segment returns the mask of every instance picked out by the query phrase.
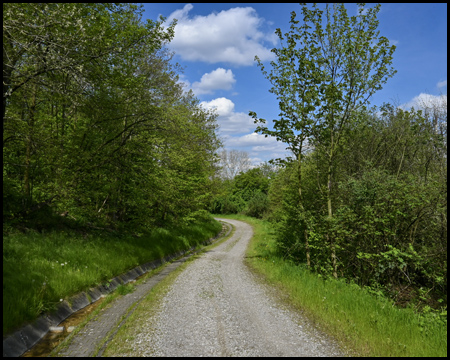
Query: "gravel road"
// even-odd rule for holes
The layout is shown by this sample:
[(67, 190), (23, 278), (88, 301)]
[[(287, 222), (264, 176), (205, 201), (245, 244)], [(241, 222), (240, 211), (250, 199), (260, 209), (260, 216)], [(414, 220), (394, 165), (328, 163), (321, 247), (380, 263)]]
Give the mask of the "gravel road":
[(306, 319), (279, 304), (267, 287), (256, 280), (243, 263), (244, 254), (252, 233), (252, 227), (237, 220), (219, 219), (233, 224), (237, 230), (231, 238), (217, 247), (207, 252), (190, 264), (177, 278), (162, 302), (160, 311), (150, 317), (134, 339), (134, 355), (141, 356), (344, 356), (338, 346), (307, 323)]

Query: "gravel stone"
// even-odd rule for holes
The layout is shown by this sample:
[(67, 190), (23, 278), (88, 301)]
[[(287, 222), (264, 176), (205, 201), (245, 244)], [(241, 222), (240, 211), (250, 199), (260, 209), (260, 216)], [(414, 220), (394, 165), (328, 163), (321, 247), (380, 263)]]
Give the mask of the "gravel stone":
[(245, 251), (253, 232), (251, 226), (240, 221), (225, 219), (217, 219), (233, 224), (236, 230), (232, 238), (215, 248), (207, 252), (188, 266), (177, 278), (168, 293), (162, 301), (160, 311), (149, 317), (131, 344), (134, 350), (133, 356), (344, 356), (338, 345), (315, 329), (300, 314), (284, 307), (271, 295), (268, 287), (258, 282), (243, 262)]

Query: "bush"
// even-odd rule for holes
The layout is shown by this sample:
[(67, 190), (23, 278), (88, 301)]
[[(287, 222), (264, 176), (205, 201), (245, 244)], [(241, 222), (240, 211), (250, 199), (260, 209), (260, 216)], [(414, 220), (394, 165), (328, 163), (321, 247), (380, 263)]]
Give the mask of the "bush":
[(244, 210), (246, 204), (244, 200), (240, 196), (236, 194), (228, 194), (228, 195), (220, 197), (214, 200), (210, 210), (214, 214), (236, 214)]
[(262, 219), (268, 211), (269, 203), (268, 196), (264, 193), (259, 191), (254, 194), (254, 195), (250, 200), (248, 203), (248, 207), (246, 211), (245, 212), (246, 215)]

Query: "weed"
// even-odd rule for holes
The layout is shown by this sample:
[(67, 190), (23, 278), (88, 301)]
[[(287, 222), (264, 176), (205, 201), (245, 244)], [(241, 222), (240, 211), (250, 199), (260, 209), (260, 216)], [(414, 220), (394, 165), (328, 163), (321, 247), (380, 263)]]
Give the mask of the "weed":
[(133, 292), (135, 290), (135, 286), (133, 284), (127, 283), (129, 284), (122, 284), (117, 287), (116, 291), (121, 295), (126, 295)]

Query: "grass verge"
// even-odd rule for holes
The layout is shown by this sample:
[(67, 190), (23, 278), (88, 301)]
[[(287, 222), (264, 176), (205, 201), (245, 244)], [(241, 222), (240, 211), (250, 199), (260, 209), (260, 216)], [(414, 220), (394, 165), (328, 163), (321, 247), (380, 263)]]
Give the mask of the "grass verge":
[(135, 283), (123, 285), (118, 286), (114, 291), (108, 294), (100, 305), (79, 324), (76, 326), (75, 330), (53, 349), (49, 355), (51, 357), (59, 357), (63, 356), (63, 352), (65, 348), (69, 346), (74, 336), (84, 329), (85, 325), (86, 325), (91, 321), (95, 321), (100, 312), (114, 305), (115, 301), (116, 300), (125, 295), (134, 291), (141, 283), (146, 281), (149, 278), (156, 275), (162, 271), (169, 263), (166, 263), (161, 266), (153, 270), (151, 270), (138, 279)]
[(29, 230), (25, 233), (19, 232), (8, 234), (3, 237), (3, 335), (9, 334), (26, 323), (33, 321), (44, 312), (53, 310), (59, 302), (77, 293), (107, 281), (117, 275), (127, 271), (136, 266), (200, 244), (220, 231), (222, 225), (211, 218), (210, 220), (188, 226), (168, 229), (155, 229), (150, 233), (135, 234), (122, 232), (111, 232), (95, 231), (83, 234), (69, 228), (41, 232)]
[(220, 216), (220, 217), (245, 221), (253, 227), (254, 235), (247, 250), (246, 262), (251, 269), (264, 276), (267, 282), (277, 287), (286, 294), (283, 298), (298, 309), (323, 330), (339, 341), (352, 355), (365, 356), (424, 356), (429, 357), (434, 356), (447, 357), (447, 330), (446, 317), (440, 317), (435, 314), (417, 314), (410, 308), (402, 309), (395, 307), (386, 299), (374, 296), (357, 286), (338, 280), (323, 280), (303, 267), (284, 260), (277, 256), (274, 239), (270, 223), (241, 215)]

